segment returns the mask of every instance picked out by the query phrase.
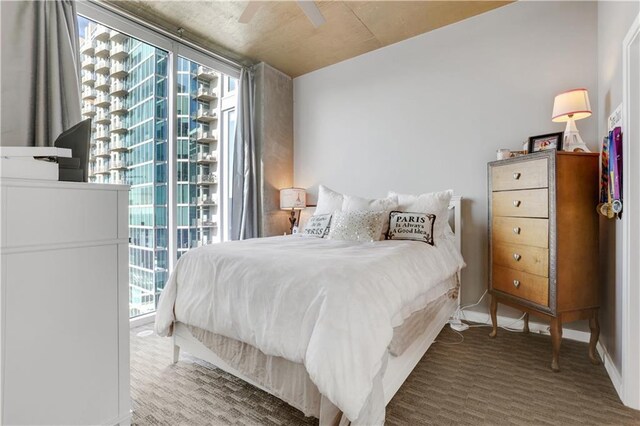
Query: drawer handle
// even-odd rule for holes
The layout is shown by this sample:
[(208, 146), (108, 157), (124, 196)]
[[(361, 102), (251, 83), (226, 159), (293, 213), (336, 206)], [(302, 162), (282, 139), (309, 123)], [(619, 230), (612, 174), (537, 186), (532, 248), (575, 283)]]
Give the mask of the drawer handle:
[(515, 253), (514, 252), (513, 257), (515, 260), (515, 261), (519, 261), (521, 259), (521, 255), (517, 253)]
[(514, 200), (513, 203), (514, 207), (519, 207), (521, 203), (521, 201), (519, 200)]
[(513, 284), (515, 288), (518, 288), (520, 285), (520, 281), (518, 280), (513, 280)]
[(521, 176), (521, 173), (517, 172), (515, 173), (513, 173), (513, 178), (514, 180), (518, 180)]
[(521, 228), (519, 227), (514, 227), (513, 230), (514, 234), (518, 234), (519, 235), (521, 231)]

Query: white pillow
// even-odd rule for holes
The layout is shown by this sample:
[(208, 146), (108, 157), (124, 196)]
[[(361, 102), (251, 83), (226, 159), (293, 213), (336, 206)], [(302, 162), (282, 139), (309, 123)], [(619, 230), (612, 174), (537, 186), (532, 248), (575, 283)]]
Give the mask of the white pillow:
[(319, 187), (317, 205), (313, 216), (319, 215), (330, 214), (337, 210), (341, 210), (344, 196), (342, 194), (332, 190), (320, 184)]
[(339, 240), (360, 241), (376, 241), (380, 240), (382, 227), (384, 222), (384, 217), (387, 216), (385, 212), (361, 211), (353, 211), (349, 212), (341, 211), (336, 211), (333, 216), (329, 233), (329, 239)]
[(396, 196), (398, 200), (398, 210), (404, 212), (415, 212), (433, 214), (436, 216), (434, 228), (434, 238), (440, 238), (444, 237), (449, 215), (448, 208), (453, 192), (452, 190), (429, 193), (419, 195), (405, 194), (400, 194), (390, 191), (389, 196)]
[(398, 198), (396, 194), (390, 195), (386, 198), (378, 199), (369, 199), (356, 196), (344, 195), (344, 200), (342, 206), (342, 211), (380, 211), (385, 212), (382, 234), (380, 239), (384, 239), (389, 228), (389, 214), (391, 211), (398, 210)]
[(332, 216), (331, 214), (324, 214), (322, 215), (315, 215), (310, 218), (305, 225), (304, 230), (301, 234), (315, 237), (322, 238), (328, 235), (330, 228), (330, 224)]

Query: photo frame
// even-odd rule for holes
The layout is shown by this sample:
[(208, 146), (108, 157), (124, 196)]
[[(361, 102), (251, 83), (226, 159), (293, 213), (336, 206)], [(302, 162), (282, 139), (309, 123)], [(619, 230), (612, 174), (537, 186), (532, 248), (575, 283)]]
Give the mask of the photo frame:
[(561, 151), (563, 142), (564, 132), (558, 132), (556, 133), (552, 133), (541, 135), (529, 137), (528, 146), (528, 153), (532, 153), (552, 149), (556, 149), (557, 151)]

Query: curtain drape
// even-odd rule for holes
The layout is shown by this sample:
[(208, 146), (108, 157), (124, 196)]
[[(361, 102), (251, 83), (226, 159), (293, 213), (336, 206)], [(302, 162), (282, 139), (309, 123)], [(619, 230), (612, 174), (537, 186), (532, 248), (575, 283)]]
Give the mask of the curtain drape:
[(75, 2), (70, 0), (50, 1), (1, 1), (1, 96), (1, 131), (0, 144), (6, 146), (53, 146), (56, 136), (81, 121), (79, 73), (78, 27)]
[(243, 68), (240, 75), (238, 89), (238, 102), (236, 110), (236, 130), (233, 145), (233, 164), (230, 215), (231, 219), (230, 234), (230, 239), (239, 240), (258, 237), (258, 179), (257, 158), (254, 121), (255, 121), (255, 87), (253, 69)]

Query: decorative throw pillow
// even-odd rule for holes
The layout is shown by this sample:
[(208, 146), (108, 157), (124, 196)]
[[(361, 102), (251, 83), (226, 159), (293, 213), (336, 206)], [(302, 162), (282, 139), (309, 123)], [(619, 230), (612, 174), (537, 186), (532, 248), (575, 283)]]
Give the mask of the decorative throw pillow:
[(343, 202), (343, 194), (337, 192), (330, 189), (323, 185), (319, 185), (317, 205), (315, 211), (314, 215), (330, 214), (337, 210), (341, 210)]
[(320, 215), (315, 215), (310, 218), (307, 222), (302, 233), (303, 235), (307, 235), (316, 237), (321, 238), (325, 237), (329, 233), (332, 214), (324, 214)]
[(363, 241), (376, 241), (380, 240), (381, 232), (386, 214), (385, 212), (357, 211), (346, 212), (344, 211), (336, 211), (333, 216), (331, 227), (328, 238), (338, 240)]
[(398, 194), (394, 192), (389, 192), (389, 196), (394, 195), (398, 197), (398, 210), (404, 212), (416, 212), (432, 214), (436, 215), (433, 234), (434, 238), (440, 238), (444, 237), (449, 215), (448, 210), (449, 204), (454, 191), (448, 190), (439, 192), (427, 193), (419, 195), (403, 194)]
[(385, 212), (382, 231), (380, 239), (384, 239), (389, 227), (389, 214), (390, 212), (398, 209), (398, 197), (394, 194), (386, 198), (378, 199), (369, 199), (356, 196), (344, 195), (344, 200), (342, 206), (342, 211), (381, 211)]
[(392, 211), (389, 217), (390, 221), (390, 225), (387, 237), (390, 240), (407, 240), (420, 241), (434, 246), (433, 233), (434, 224), (436, 217), (434, 214), (420, 213)]

